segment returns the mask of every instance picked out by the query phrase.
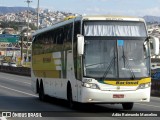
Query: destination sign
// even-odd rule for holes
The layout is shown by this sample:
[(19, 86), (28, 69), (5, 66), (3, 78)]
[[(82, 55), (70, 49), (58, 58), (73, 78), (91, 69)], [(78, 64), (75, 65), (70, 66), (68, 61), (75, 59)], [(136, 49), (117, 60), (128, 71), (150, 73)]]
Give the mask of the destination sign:
[(104, 80), (103, 83), (111, 85), (120, 86), (137, 86), (141, 84), (150, 83), (151, 82), (151, 78), (143, 78), (145, 79), (135, 80)]

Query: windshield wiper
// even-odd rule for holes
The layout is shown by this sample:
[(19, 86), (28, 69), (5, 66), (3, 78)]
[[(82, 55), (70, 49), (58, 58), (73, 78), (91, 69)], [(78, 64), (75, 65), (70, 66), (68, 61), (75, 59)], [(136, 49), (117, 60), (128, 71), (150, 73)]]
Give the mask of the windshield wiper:
[(113, 57), (109, 65), (104, 73), (103, 77), (102, 75), (102, 80), (104, 80), (108, 73), (109, 73), (110, 69), (113, 64), (115, 59), (117, 58), (115, 57)]
[(106, 63), (108, 62), (102, 62), (100, 63), (91, 64), (86, 66), (84, 67), (88, 67), (100, 64)]

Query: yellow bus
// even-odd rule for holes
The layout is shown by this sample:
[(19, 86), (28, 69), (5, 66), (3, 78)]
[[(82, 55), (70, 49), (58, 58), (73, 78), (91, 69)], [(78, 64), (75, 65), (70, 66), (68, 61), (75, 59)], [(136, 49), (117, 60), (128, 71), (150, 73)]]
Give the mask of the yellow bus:
[(34, 92), (39, 94), (39, 99), (43, 101), (46, 99), (46, 95), (62, 99), (68, 100), (69, 106), (72, 108), (75, 102), (84, 103), (109, 103), (122, 104), (123, 109), (127, 110), (131, 110), (135, 102), (149, 102), (150, 100), (151, 79), (150, 64), (150, 52), (151, 54), (150, 44), (152, 43), (153, 52), (158, 55), (159, 45), (159, 40), (154, 37), (149, 37), (147, 33), (145, 21), (141, 18), (114, 16), (78, 16), (56, 24), (48, 28), (40, 30), (33, 34), (32, 51), (32, 67), (31, 71), (32, 81), (32, 87)]

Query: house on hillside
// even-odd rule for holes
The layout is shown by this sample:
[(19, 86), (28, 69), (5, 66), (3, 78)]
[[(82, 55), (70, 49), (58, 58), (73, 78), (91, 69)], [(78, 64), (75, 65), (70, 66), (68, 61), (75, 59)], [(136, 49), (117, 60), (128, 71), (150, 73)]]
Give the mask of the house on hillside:
[(3, 34), (16, 34), (16, 31), (12, 28), (5, 28), (3, 32)]

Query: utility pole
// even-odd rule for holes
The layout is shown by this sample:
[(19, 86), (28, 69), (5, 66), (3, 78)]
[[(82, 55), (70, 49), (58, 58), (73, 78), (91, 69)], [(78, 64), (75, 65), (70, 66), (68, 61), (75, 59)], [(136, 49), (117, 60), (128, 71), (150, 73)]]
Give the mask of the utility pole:
[(37, 31), (39, 28), (39, 0), (38, 0), (37, 7)]
[(27, 63), (29, 59), (28, 58), (28, 48), (29, 36), (29, 4), (33, 1), (30, 0), (28, 0), (24, 2), (27, 2), (28, 5), (27, 16), (28, 17), (27, 22), (28, 23), (27, 26), (27, 45), (26, 58)]

